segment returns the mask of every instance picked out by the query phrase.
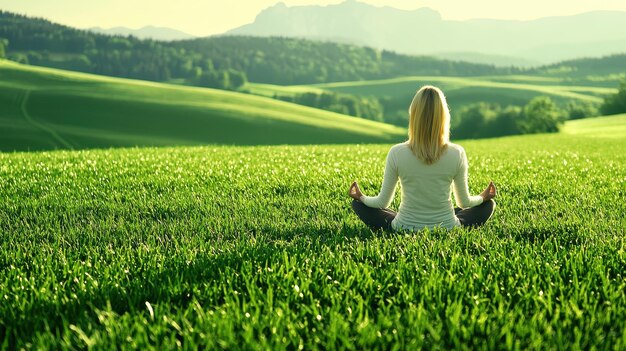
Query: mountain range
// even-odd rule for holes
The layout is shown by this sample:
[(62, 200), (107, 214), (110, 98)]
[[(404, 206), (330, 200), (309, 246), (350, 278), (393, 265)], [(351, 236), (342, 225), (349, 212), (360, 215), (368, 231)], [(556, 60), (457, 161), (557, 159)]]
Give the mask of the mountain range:
[(526, 66), (553, 62), (581, 57), (596, 57), (615, 53), (626, 52), (626, 12), (614, 11), (598, 11), (569, 16), (549, 17), (526, 21), (510, 20), (476, 19), (459, 21), (443, 19), (437, 11), (429, 8), (422, 8), (415, 10), (402, 10), (390, 7), (379, 7), (352, 0), (347, 0), (339, 4), (323, 6), (314, 5), (290, 7), (281, 2), (260, 12), (254, 22), (228, 31), (226, 35), (281, 36), (346, 42), (409, 54), (441, 56), (447, 58), (504, 65), (513, 64)]
[(120, 26), (116, 27), (106, 29), (99, 27), (92, 27), (87, 29), (90, 31), (103, 34), (128, 36), (131, 35), (141, 39), (151, 39), (167, 41), (191, 39), (196, 37), (192, 35), (175, 29), (165, 27), (147, 26), (137, 29), (128, 28), (128, 27)]

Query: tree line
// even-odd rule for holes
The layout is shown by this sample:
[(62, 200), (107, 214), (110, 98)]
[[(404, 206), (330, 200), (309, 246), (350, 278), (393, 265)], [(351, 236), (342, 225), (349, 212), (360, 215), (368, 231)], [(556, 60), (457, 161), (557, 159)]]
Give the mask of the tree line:
[(455, 115), (452, 121), (452, 132), (455, 138), (484, 138), (523, 134), (544, 133), (551, 133), (558, 132), (562, 123), (568, 120), (599, 116), (599, 110), (596, 104), (586, 102), (570, 101), (563, 107), (559, 107), (549, 96), (537, 96), (523, 106), (502, 106), (498, 104), (491, 104), (480, 102), (463, 107)]
[(526, 74), (545, 76), (552, 76), (565, 77), (574, 81), (578, 78), (585, 77), (597, 80), (602, 77), (606, 78), (607, 76), (623, 74), (626, 73), (626, 53), (620, 53), (597, 58), (581, 58), (569, 60), (528, 69)]
[(557, 132), (561, 123), (565, 120), (565, 116), (551, 99), (545, 95), (534, 98), (524, 106), (509, 106), (503, 107), (498, 104), (478, 103), (463, 107), (456, 113), (452, 121), (452, 133), (455, 138), (484, 138), (517, 134)]

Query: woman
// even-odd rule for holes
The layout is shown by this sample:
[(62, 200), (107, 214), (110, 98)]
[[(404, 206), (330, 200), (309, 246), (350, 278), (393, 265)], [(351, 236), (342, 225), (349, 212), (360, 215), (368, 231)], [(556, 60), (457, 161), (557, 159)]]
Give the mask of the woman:
[[(492, 181), (479, 196), (470, 196), (468, 189), (468, 163), (464, 148), (449, 141), (450, 116), (444, 93), (434, 86), (424, 86), (416, 94), (409, 108), (410, 117), (408, 135), (408, 141), (392, 147), (387, 156), (381, 192), (375, 198), (363, 195), (357, 183), (353, 182), (348, 194), (353, 198), (352, 207), (360, 219), (373, 230), (414, 230), (439, 227), (451, 229), (457, 226), (465, 226), (472, 227), (484, 224), (494, 212), (496, 189)], [(401, 182), (401, 203), (397, 213), (387, 208), (392, 201), (398, 180)], [(453, 186), (456, 203), (460, 208), (454, 208), (450, 199), (451, 185)]]

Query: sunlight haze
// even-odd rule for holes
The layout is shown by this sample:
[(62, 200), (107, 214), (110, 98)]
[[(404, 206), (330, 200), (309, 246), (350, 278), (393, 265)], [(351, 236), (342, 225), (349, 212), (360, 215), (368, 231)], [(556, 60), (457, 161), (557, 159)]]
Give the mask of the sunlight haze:
[[(67, 25), (81, 28), (98, 27), (107, 28), (121, 26), (136, 28), (150, 25), (174, 28), (198, 36), (219, 34), (242, 25), (252, 22), (258, 13), (264, 9), (277, 3), (277, 0), (257, 0), (203, 1), (197, 0), (159, 1), (137, 0), (133, 1), (119, 0), (99, 0), (93, 1), (71, 0), (0, 0), (0, 9), (44, 18)], [(469, 1), (461, 0), (425, 0), (421, 1), (403, 0), (363, 0), (363, 2), (377, 6), (388, 6), (408, 10), (424, 7), (429, 7), (439, 12), (444, 19), (459, 20), (483, 18), (526, 20), (549, 16), (561, 16), (601, 10), (626, 11), (626, 1), (620, 0), (557, 0), (553, 1), (537, 0), (520, 1), (484, 0)], [(289, 6), (338, 4), (343, 1), (287, 0), (283, 2)]]

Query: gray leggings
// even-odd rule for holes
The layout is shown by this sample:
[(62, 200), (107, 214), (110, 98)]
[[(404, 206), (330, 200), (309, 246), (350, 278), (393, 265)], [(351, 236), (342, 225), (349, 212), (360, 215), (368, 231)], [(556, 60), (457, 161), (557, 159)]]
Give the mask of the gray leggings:
[[(392, 231), (391, 223), (397, 213), (389, 209), (383, 209), (371, 208), (357, 200), (352, 200), (352, 207), (357, 216), (371, 229), (375, 231), (380, 229), (388, 231)], [(494, 211), (496, 205), (494, 200), (490, 200), (478, 206), (466, 209), (454, 208), (455, 214), (463, 227), (478, 227), (484, 224), (490, 218)]]

